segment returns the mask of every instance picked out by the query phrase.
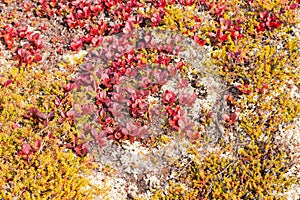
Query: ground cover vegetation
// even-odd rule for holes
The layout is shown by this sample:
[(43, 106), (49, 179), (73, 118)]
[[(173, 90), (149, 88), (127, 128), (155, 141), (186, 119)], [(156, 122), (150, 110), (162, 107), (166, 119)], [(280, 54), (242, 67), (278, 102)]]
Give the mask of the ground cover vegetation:
[[(299, 164), (299, 144), (286, 139), (284, 132), (293, 126), (293, 120), (299, 117), (300, 108), (298, 91), (300, 82), (299, 75), (299, 35), (296, 31), (300, 2), (283, 0), (233, 0), (229, 1), (201, 0), (97, 0), (93, 1), (77, 0), (40, 0), (26, 1), (2, 0), (0, 4), (0, 98), (0, 197), (6, 199), (86, 199), (107, 198), (110, 189), (105, 183), (98, 185), (93, 183), (87, 178), (98, 166), (89, 150), (89, 145), (85, 137), (76, 128), (74, 108), (74, 91), (78, 85), (78, 72), (87, 58), (83, 56), (67, 59), (64, 55), (72, 55), (85, 50), (96, 49), (101, 46), (105, 37), (122, 33), (127, 33), (136, 28), (158, 28), (175, 31), (195, 41), (199, 48), (211, 48), (211, 65), (215, 66), (224, 83), (226, 108), (219, 122), (222, 127), (216, 142), (207, 141), (206, 131), (211, 124), (213, 114), (211, 110), (200, 110), (198, 125), (194, 127), (190, 118), (184, 116), (184, 109), (191, 106), (200, 95), (205, 96), (205, 89), (197, 80), (197, 72), (190, 76), (191, 65), (183, 59), (177, 59), (176, 55), (169, 55), (173, 50), (144, 48), (127, 52), (111, 62), (107, 69), (102, 72), (95, 88), (94, 109), (98, 114), (97, 119), (102, 132), (93, 132), (93, 127), (84, 127), (93, 139), (93, 145), (104, 145), (108, 138), (121, 146), (123, 141), (138, 142), (148, 148), (154, 148), (169, 141), (173, 134), (182, 134), (188, 138), (190, 142), (187, 155), (175, 161), (170, 167), (170, 176), (166, 185), (149, 189), (152, 193), (152, 199), (285, 199), (284, 193), (294, 184), (299, 184), (298, 171), (290, 171)], [(133, 77), (146, 67), (154, 63), (162, 67), (152, 69), (151, 73), (141, 74), (143, 81), (139, 89), (135, 91), (125, 88), (129, 97), (126, 101), (132, 121), (127, 122), (126, 127), (119, 127), (115, 119), (121, 106), (120, 100), (125, 100), (116, 89), (124, 76)], [(160, 91), (167, 76), (171, 77), (177, 72), (181, 73), (183, 78), (177, 87), (193, 87), (195, 94), (179, 93), (170, 90)], [(162, 133), (144, 137), (151, 128), (147, 126), (153, 112), (164, 109), (165, 115)], [(147, 96), (156, 95), (161, 102), (161, 107), (151, 110), (153, 105), (147, 101)], [(103, 168), (107, 176), (111, 176), (114, 170)], [(207, 145), (213, 145), (214, 149), (203, 148)], [(87, 81), (84, 76), (79, 76), (81, 81)], [(156, 83), (150, 84), (154, 78)]]

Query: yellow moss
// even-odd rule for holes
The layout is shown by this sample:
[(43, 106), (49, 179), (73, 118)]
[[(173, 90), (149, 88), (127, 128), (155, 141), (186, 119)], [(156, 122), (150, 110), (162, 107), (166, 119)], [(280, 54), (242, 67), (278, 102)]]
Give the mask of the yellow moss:
[[(92, 199), (100, 193), (106, 190), (92, 185), (87, 177), (95, 167), (87, 157), (82, 158), (78, 157), (71, 151), (60, 145), (63, 142), (67, 142), (74, 137), (75, 132), (71, 130), (70, 122), (66, 121), (59, 125), (58, 120), (60, 112), (55, 106), (53, 102), (56, 96), (63, 97), (63, 91), (62, 87), (66, 82), (66, 76), (61, 76), (61, 74), (54, 74), (49, 71), (34, 71), (33, 69), (13, 68), (0, 79), (0, 84), (11, 78), (12, 82), (7, 88), (0, 85), (0, 104), (2, 108), (0, 118), (1, 129), (0, 130), (0, 167), (1, 171), (0, 176), (0, 198), (9, 199), (70, 199)], [(47, 115), (51, 110), (56, 112), (53, 120), (49, 122), (46, 128), (41, 122), (37, 123), (30, 119), (24, 119), (23, 115), (28, 113), (28, 108), (35, 107)], [(41, 140), (41, 146), (36, 151), (31, 153), (28, 158), (17, 155), (22, 149), (22, 146), (26, 141), (32, 148), (37, 140)], [(56, 139), (47, 137), (51, 133)]]

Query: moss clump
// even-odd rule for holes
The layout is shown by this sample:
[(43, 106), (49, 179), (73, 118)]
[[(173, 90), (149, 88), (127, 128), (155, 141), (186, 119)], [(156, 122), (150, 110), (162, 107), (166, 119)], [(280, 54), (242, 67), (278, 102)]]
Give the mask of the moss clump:
[[(65, 76), (61, 73), (54, 74), (49, 71), (33, 70), (28, 67), (27, 69), (21, 68), (13, 68), (2, 75), (0, 79), (0, 97), (1, 113), (0, 122), (1, 126), (0, 133), (0, 167), (1, 171), (0, 178), (0, 197), (6, 199), (13, 199), (17, 198), (24, 199), (71, 199), (75, 198), (84, 199), (92, 199), (101, 193), (106, 193), (99, 187), (92, 185), (86, 177), (91, 173), (95, 166), (89, 157), (80, 157), (66, 148), (65, 144), (71, 143), (70, 141), (76, 137), (76, 133), (72, 128), (71, 120), (66, 119), (62, 120), (62, 112), (67, 112), (69, 109), (69, 100), (62, 87), (66, 83)], [(55, 101), (59, 98), (62, 100), (59, 106)]]

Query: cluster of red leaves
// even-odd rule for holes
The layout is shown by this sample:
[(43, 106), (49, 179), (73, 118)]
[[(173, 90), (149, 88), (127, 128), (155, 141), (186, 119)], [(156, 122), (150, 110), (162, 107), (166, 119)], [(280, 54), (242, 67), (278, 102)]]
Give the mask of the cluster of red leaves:
[(217, 17), (215, 22), (217, 25), (216, 32), (210, 32), (208, 35), (212, 41), (212, 44), (220, 45), (225, 44), (225, 42), (229, 40), (228, 36), (230, 36), (233, 41), (236, 41), (244, 37), (244, 35), (242, 33), (241, 23), (244, 23), (239, 19), (232, 20), (230, 19), (225, 20), (222, 16), (223, 14), (223, 10), (227, 9), (226, 8), (226, 6), (222, 6), (218, 9), (216, 9), (216, 15)]
[(163, 97), (162, 102), (166, 104), (173, 105), (171, 104), (175, 103), (176, 99), (176, 94), (174, 92), (166, 90)]
[(50, 131), (47, 135), (40, 139), (35, 140), (34, 144), (30, 145), (28, 142), (24, 142), (21, 149), (17, 154), (17, 155), (22, 157), (26, 159), (27, 161), (29, 160), (31, 155), (32, 155), (38, 151), (44, 146), (42, 145), (45, 140), (48, 140), (45, 138), (52, 139), (57, 139)]
[(36, 140), (34, 144), (35, 145), (31, 145), (25, 142), (24, 144), (23, 142), (22, 149), (16, 154), (19, 156), (23, 156), (28, 160), (31, 154), (32, 154), (40, 149), (42, 141), (40, 140)]
[(82, 143), (84, 142), (79, 143), (78, 140), (80, 138), (76, 137), (75, 137), (73, 142), (70, 144), (71, 143), (66, 144), (66, 147), (75, 151), (77, 155), (82, 156), (86, 155), (88, 153), (89, 149), (88, 143)]
[(171, 126), (173, 130), (180, 131), (181, 135), (181, 136), (185, 137), (186, 136), (189, 138), (190, 142), (195, 142), (200, 136), (199, 132), (197, 130), (193, 130), (194, 124), (194, 123), (189, 117), (184, 115), (184, 112), (180, 106), (181, 105), (176, 105), (176, 107), (175, 108), (171, 108), (175, 106), (172, 106), (168, 105), (166, 108), (166, 111), (168, 115), (168, 122), (170, 126)]
[(258, 94), (263, 94), (267, 91), (265, 90), (268, 89), (268, 85), (266, 84), (264, 84), (260, 87), (253, 87), (253, 89), (250, 88), (249, 84), (245, 84), (241, 85), (238, 85), (237, 88), (241, 93), (241, 94), (245, 94), (248, 95), (254, 92), (256, 92)]
[[(14, 82), (12, 81), (14, 80), (9, 79), (7, 80), (6, 80), (2, 82), (1, 83), (1, 84), (3, 87), (7, 87)], [(0, 78), (2, 78), (1, 75)]]
[(6, 25), (2, 31), (1, 33), (5, 43), (6, 44), (8, 49), (12, 49), (12, 48), (14, 45), (14, 38), (12, 38), (17, 36), (17, 34), (16, 29), (8, 25)]
[(278, 28), (280, 27), (282, 23), (277, 16), (281, 14), (279, 13), (270, 13), (266, 11), (259, 13), (261, 23), (260, 21), (259, 25), (256, 28), (258, 32), (267, 30), (268, 29)]
[(183, 111), (178, 104), (175, 109), (172, 109), (171, 106), (167, 106), (166, 109), (167, 113), (169, 114), (168, 121), (170, 125), (171, 125), (173, 129), (178, 130), (179, 130), (179, 120), (184, 116), (184, 112)]
[[(33, 125), (37, 125), (41, 124), (44, 128), (48, 127), (49, 122), (55, 118), (55, 114), (59, 116), (58, 123), (62, 124), (66, 120), (74, 121), (74, 114), (73, 110), (68, 109), (72, 104), (68, 98), (69, 93), (74, 87), (74, 83), (70, 82), (63, 86), (63, 90), (64, 96), (60, 97), (57, 96), (54, 100), (55, 109), (52, 110), (48, 113), (41, 112), (38, 108), (33, 107), (29, 108), (27, 113), (23, 114), (23, 118), (26, 120), (32, 121)], [(68, 142), (64, 144), (66, 147), (75, 151), (77, 155), (82, 156), (86, 155), (88, 151), (88, 147), (86, 142), (78, 142), (79, 137), (75, 136), (73, 141)], [(27, 143), (24, 143), (21, 150), (19, 151), (17, 155), (26, 157), (26, 159), (29, 159), (31, 155), (35, 153), (40, 146), (42, 140), (37, 140), (33, 146), (31, 146)], [(6, 80), (3, 85), (8, 86), (12, 81), (10, 80)], [(50, 133), (49, 133), (47, 137), (55, 139), (57, 138)], [(19, 124), (15, 124), (14, 129), (20, 128)]]
[(24, 114), (23, 117), (26, 119), (32, 119), (35, 124), (37, 124), (42, 123), (45, 127), (47, 126), (49, 121), (51, 121), (54, 117), (54, 111), (49, 112), (51, 113), (46, 114), (40, 111), (39, 110), (39, 109), (32, 107), (28, 110), (28, 114)]
[[(136, 77), (139, 72), (148, 66), (144, 63), (143, 59), (145, 56), (141, 53), (135, 53), (133, 50), (114, 60), (111, 65), (97, 73), (99, 77), (98, 87), (95, 88), (96, 94), (95, 101), (98, 115), (97, 120), (101, 126), (100, 131), (87, 125), (84, 132), (93, 134), (93, 138), (97, 138), (97, 144), (104, 145), (107, 138), (119, 141), (128, 139), (132, 142), (143, 138), (149, 133), (148, 126), (149, 121), (153, 115), (162, 114), (164, 110), (169, 119), (168, 123), (173, 130), (180, 130), (189, 132), (192, 138), (197, 138), (195, 133), (190, 131), (192, 122), (183, 116), (183, 111), (178, 104), (185, 106), (191, 107), (197, 97), (195, 94), (182, 93), (178, 96), (172, 91), (166, 90), (160, 97), (163, 104), (162, 108), (153, 108), (151, 111), (147, 97), (153, 95), (158, 92), (162, 85), (166, 83), (169, 78), (175, 76), (177, 70), (183, 68), (184, 62), (177, 63), (176, 68), (171, 65), (172, 58), (163, 53), (163, 49), (157, 50), (159, 54), (155, 54), (153, 62), (159, 66), (163, 65), (166, 69), (162, 68), (158, 69), (154, 68), (145, 76), (141, 77), (142, 83), (136, 85), (137, 88), (128, 87), (124, 81), (132, 77)], [(86, 72), (79, 76), (75, 82), (77, 84), (76, 88), (87, 83), (85, 75), (89, 71), (93, 71), (90, 65), (85, 65), (86, 69), (82, 68)], [(126, 120), (133, 119), (133, 121), (129, 121), (126, 125), (118, 123), (118, 119), (126, 116)], [(188, 82), (184, 78), (178, 84), (179, 88), (187, 87)], [(101, 52), (102, 56), (106, 54), (108, 61), (110, 54)], [(85, 110), (83, 114), (88, 114)]]
[[(135, 119), (142, 119), (149, 111), (149, 106), (146, 97), (152, 93), (152, 90), (149, 90), (151, 84), (145, 84), (143, 90), (135, 90), (131, 88), (120, 85), (120, 79), (124, 79), (124, 77), (134, 77), (137, 73), (138, 69), (134, 67), (136, 63), (143, 64), (139, 56), (134, 54), (134, 52), (130, 52), (123, 55), (124, 61), (120, 58), (113, 62), (111, 66), (103, 71), (100, 75), (99, 87), (95, 89), (97, 93), (95, 102), (99, 115), (98, 120), (102, 127), (102, 131), (101, 132), (94, 130), (91, 131), (99, 144), (104, 144), (105, 138), (109, 138), (117, 141), (128, 139), (132, 142), (137, 138), (143, 137), (146, 133), (145, 125), (137, 121), (136, 123), (128, 122), (125, 127), (116, 124), (116, 120), (124, 114), (124, 103), (127, 107), (129, 116)], [(80, 83), (80, 79), (85, 78), (80, 76), (76, 83)]]
[(132, 117), (136, 118), (144, 116), (147, 111), (148, 113), (149, 106), (146, 98), (150, 93), (150, 91), (149, 90), (143, 91), (143, 90), (141, 91), (137, 91), (133, 93), (132, 94), (129, 102), (130, 108), (129, 106), (129, 111)]
[[(51, 1), (39, 0), (37, 8), (35, 11), (35, 15), (42, 17), (46, 16), (48, 17), (63, 16), (65, 22), (70, 29), (76, 29), (79, 27), (83, 29), (87, 34), (80, 38), (74, 38), (70, 44), (70, 49), (76, 51), (83, 47), (84, 44), (96, 46), (102, 45), (101, 44), (103, 36), (110, 35), (122, 32), (126, 33), (136, 26), (143, 26), (147, 21), (151, 21), (151, 27), (158, 26), (164, 14), (166, 5), (174, 3), (174, 1), (167, 2), (165, 1), (147, 1), (147, 4), (152, 4), (158, 11), (153, 12), (152, 16), (147, 16), (136, 12), (139, 8), (147, 6), (145, 3), (141, 3), (135, 0), (132, 0), (124, 2), (119, 0), (89, 1), (80, 0), (74, 1), (69, 1), (55, 0)], [(118, 19), (118, 22), (109, 23), (102, 19), (98, 19), (98, 16), (104, 14), (106, 19)]]
[(41, 38), (39, 33), (31, 31), (28, 30), (28, 26), (20, 27), (19, 28), (20, 24), (18, 22), (14, 22), (14, 25), (8, 24), (4, 26), (3, 30), (0, 31), (5, 43), (10, 50), (14, 48), (16, 44), (15, 45), (15, 41), (19, 41), (17, 42), (20, 43), (20, 40), (26, 41), (27, 39), (27, 43), (23, 43), (22, 47), (17, 48), (15, 57), (16, 59), (19, 63), (18, 64), (24, 63), (28, 64), (32, 64), (34, 62), (40, 62), (42, 59), (42, 52), (44, 45), (44, 40)]

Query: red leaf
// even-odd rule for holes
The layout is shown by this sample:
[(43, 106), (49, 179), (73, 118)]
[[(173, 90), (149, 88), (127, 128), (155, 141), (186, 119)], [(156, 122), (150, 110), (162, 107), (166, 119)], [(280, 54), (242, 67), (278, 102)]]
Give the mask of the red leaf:
[(235, 123), (237, 118), (237, 114), (236, 113), (232, 113), (231, 115), (230, 113), (230, 119), (232, 123)]
[(129, 135), (129, 137), (128, 137), (131, 145), (132, 144), (133, 144), (135, 138), (133, 136)]
[(6, 87), (10, 85), (13, 81), (10, 79), (6, 81), (3, 83), (3, 86)]
[(198, 133), (200, 132), (194, 131), (187, 131), (187, 136), (188, 136), (190, 141), (193, 142), (194, 142), (198, 139), (199, 139), (200, 134)]
[(262, 89), (267, 89), (268, 87), (267, 83), (266, 85), (265, 83), (262, 87)]
[(31, 107), (30, 109), (29, 107), (29, 111), (28, 109), (30, 116), (34, 116), (38, 111), (38, 109), (37, 108)]
[(66, 117), (66, 113), (63, 111), (61, 111), (61, 116), (64, 120)]
[(52, 111), (47, 115), (49, 116), (47, 116), (49, 120), (53, 119), (54, 117), (54, 111)]
[(36, 114), (38, 118), (39, 116), (39, 118), (44, 120), (47, 119), (47, 115), (45, 113), (41, 112), (37, 112)]
[(35, 45), (38, 49), (42, 49), (44, 45), (44, 40), (42, 39), (39, 39), (35, 40)]
[(202, 39), (201, 40), (198, 36), (194, 36), (194, 41), (201, 46), (204, 46), (206, 44), (206, 40)]
[(16, 122), (15, 124), (14, 122), (13, 129), (18, 129), (20, 127)]
[(88, 153), (88, 145), (86, 142), (85, 144), (81, 144), (75, 147), (74, 150), (75, 151), (77, 155), (82, 156), (83, 156)]
[(230, 121), (230, 117), (226, 114), (225, 114), (223, 115), (222, 116), (223, 120), (227, 122)]
[(265, 23), (261, 22), (260, 23), (258, 27), (257, 25), (257, 30), (260, 31), (265, 31), (266, 29)]
[(158, 12), (154, 12), (152, 18), (151, 16), (151, 20), (154, 24), (158, 24), (161, 20), (161, 18)]
[(19, 35), (22, 39), (23, 38), (26, 36), (26, 32), (22, 32), (24, 31), (20, 32), (19, 31)]
[(31, 116), (27, 114), (23, 114), (23, 117), (27, 119), (30, 119), (31, 117)]
[(53, 136), (52, 132), (49, 132), (47, 135), (48, 138), (51, 139), (56, 139), (56, 136)]
[(38, 62), (42, 60), (42, 56), (38, 54), (38, 55), (35, 56), (34, 59), (35, 62)]
[(70, 82), (66, 84), (63, 88), (65, 92), (68, 92), (74, 88), (74, 84)]
[(80, 155), (80, 157), (84, 155), (81, 151), (83, 150), (79, 147), (75, 147), (74, 150), (79, 157)]
[(34, 149), (37, 150), (41, 147), (41, 140), (36, 140), (34, 145)]
[(26, 32), (28, 30), (28, 26), (23, 26), (25, 27), (20, 27), (18, 30), (19, 34), (21, 32)]
[(297, 8), (299, 6), (295, 3), (291, 5), (290, 4), (289, 9), (293, 10)]
[(48, 29), (45, 23), (43, 23), (40, 25), (40, 29), (43, 30), (48, 30)]
[(32, 64), (32, 63), (34, 60), (34, 56), (33, 55), (29, 55), (25, 57), (24, 62), (28, 64)]
[(86, 43), (90, 43), (94, 37), (95, 36), (93, 36), (89, 34), (87, 36), (83, 36), (82, 41)]
[(63, 51), (62, 47), (60, 46), (58, 46), (56, 50), (57, 53), (61, 55), (62, 55)]
[(4, 40), (9, 50), (10, 49), (13, 47), (14, 43), (14, 39), (12, 38), (12, 34), (10, 33), (4, 35)]
[(134, 29), (134, 25), (132, 21), (127, 21), (127, 23), (126, 23), (124, 28), (123, 31), (126, 35), (127, 34), (133, 29)]
[(18, 49), (17, 52), (18, 55), (23, 58), (27, 55), (27, 50), (23, 49)]
[(194, 0), (179, 0), (179, 3), (182, 5), (187, 6), (191, 6), (194, 2)]
[(85, 16), (85, 17), (89, 17), (91, 14), (91, 12), (88, 6), (84, 6), (86, 7), (83, 7), (83, 12)]
[(114, 138), (118, 140), (122, 138), (123, 136), (123, 134), (119, 131), (114, 134)]
[(226, 8), (226, 5), (222, 5), (224, 6), (221, 6), (217, 8), (216, 9), (216, 13), (219, 18), (223, 13)]
[(268, 12), (264, 11), (265, 12), (261, 12), (260, 15), (261, 18), (264, 19), (268, 17)]
[(176, 94), (174, 92), (166, 90), (164, 94), (163, 99), (162, 98), (163, 103), (171, 105), (172, 104), (176, 101)]
[(244, 35), (242, 34), (238, 34), (237, 38), (240, 39), (244, 37)]
[(71, 50), (77, 51), (79, 48), (80, 47), (83, 45), (82, 41), (80, 40), (76, 41), (75, 41), (70, 44)]
[(216, 34), (212, 32), (211, 31), (208, 35), (211, 37), (216, 37)]
[(224, 35), (220, 37), (220, 39), (223, 43), (223, 41), (227, 41), (228, 40), (228, 36), (226, 35)]
[(59, 98), (60, 97), (56, 97), (54, 101), (54, 104), (57, 106), (59, 106), (61, 102)]
[(103, 10), (103, 6), (101, 5), (91, 5), (90, 8), (92, 12), (97, 13), (104, 11)]
[(39, 33), (35, 33), (31, 31), (26, 33), (28, 34), (26, 35), (27, 39), (31, 42), (35, 42), (34, 41), (39, 39), (40, 35)]
[(65, 146), (70, 149), (73, 149), (74, 147), (74, 146), (68, 143), (65, 145)]
[(270, 25), (275, 28), (279, 28), (281, 26), (282, 22), (278, 21), (276, 22), (274, 22)]
[(101, 45), (103, 41), (103, 37), (102, 36), (98, 36), (96, 39), (98, 40), (95, 42), (92, 40), (93, 45), (96, 46), (100, 46)]
[(89, 31), (90, 34), (94, 36), (99, 34), (99, 32), (97, 28), (91, 28)]
[(35, 33), (33, 34), (31, 39), (34, 41), (38, 40), (40, 38), (40, 34), (39, 33)]
[(185, 92), (179, 94), (179, 103), (182, 104), (183, 104), (189, 107), (192, 107), (197, 98), (197, 95), (193, 93), (194, 94), (184, 93)]
[(199, 43), (200, 46), (204, 46), (206, 44), (206, 40), (202, 39), (201, 39)]
[(32, 149), (30, 145), (28, 143), (24, 143), (22, 146), (22, 152), (26, 155), (28, 155)]

